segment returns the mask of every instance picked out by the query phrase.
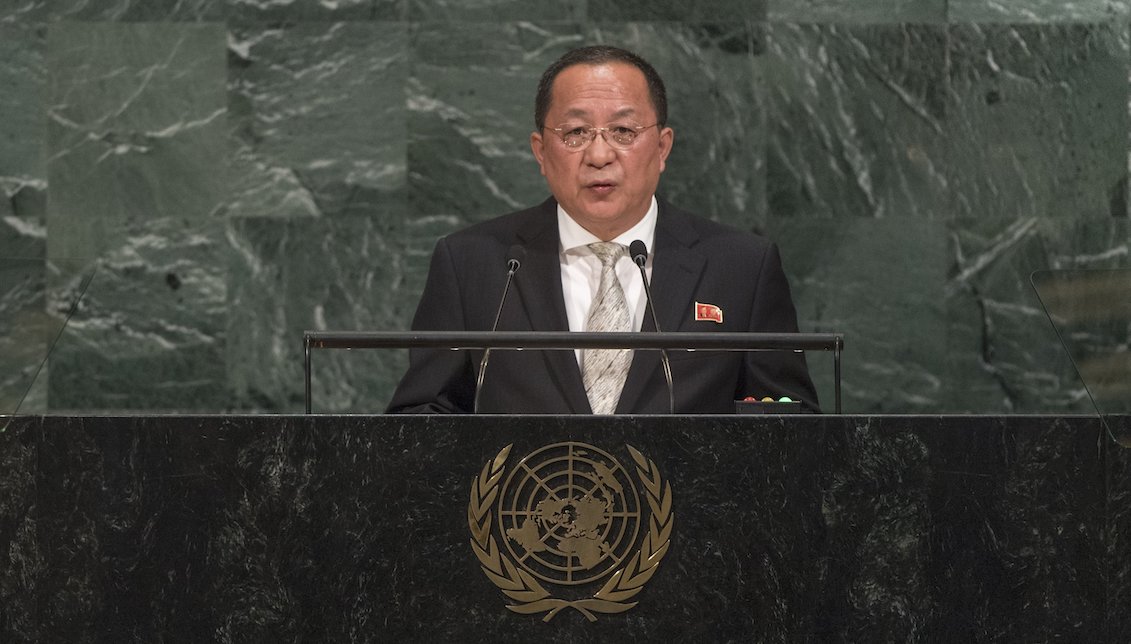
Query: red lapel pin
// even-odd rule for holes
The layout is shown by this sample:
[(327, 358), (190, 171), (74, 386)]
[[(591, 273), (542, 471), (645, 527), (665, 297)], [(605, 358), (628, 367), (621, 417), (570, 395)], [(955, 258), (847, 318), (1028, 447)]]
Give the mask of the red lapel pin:
[(695, 302), (695, 321), (712, 321), (721, 324), (723, 321), (723, 314), (722, 309), (715, 305), (703, 303)]

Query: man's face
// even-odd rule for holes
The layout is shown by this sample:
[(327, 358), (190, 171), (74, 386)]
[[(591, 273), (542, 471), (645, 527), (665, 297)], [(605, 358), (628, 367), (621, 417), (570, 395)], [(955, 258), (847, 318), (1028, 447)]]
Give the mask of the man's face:
[(640, 131), (631, 147), (625, 150), (611, 147), (600, 133), (584, 150), (570, 150), (552, 129), (563, 125), (603, 127), (628, 124), (653, 126), (657, 118), (643, 73), (630, 64), (615, 63), (594, 65), (580, 64), (565, 68), (554, 80), (544, 129), (531, 135), (532, 150), (556, 200), (582, 227), (604, 240), (609, 240), (626, 231), (641, 220), (649, 206), (672, 146), (674, 134), (670, 128), (649, 127)]

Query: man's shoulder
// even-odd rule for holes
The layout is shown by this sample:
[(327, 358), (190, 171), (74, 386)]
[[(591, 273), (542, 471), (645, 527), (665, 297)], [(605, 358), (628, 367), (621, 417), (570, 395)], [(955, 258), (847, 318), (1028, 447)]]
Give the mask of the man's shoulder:
[(556, 224), (556, 202), (551, 198), (537, 205), (498, 216), (467, 226), (445, 236), (448, 241), (456, 243), (475, 242), (490, 238), (509, 240), (519, 232), (547, 226), (551, 223)]
[(716, 221), (704, 216), (684, 209), (665, 201), (659, 200), (661, 217), (667, 219), (667, 224), (677, 228), (684, 227), (689, 231), (693, 231), (697, 244), (735, 248), (765, 248), (773, 244), (765, 235), (739, 228), (733, 225)]

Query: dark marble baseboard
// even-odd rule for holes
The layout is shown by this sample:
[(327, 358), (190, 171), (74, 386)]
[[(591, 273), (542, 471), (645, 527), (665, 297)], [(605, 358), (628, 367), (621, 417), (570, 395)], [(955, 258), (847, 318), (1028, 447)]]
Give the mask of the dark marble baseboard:
[[(0, 436), (0, 641), (389, 641), (690, 641), (1116, 641), (1131, 629), (1124, 607), (1130, 597), (1131, 550), (1124, 535), (1131, 521), (1131, 459), (1094, 417), (982, 416), (563, 418), (556, 417), (154, 416), (146, 417), (17, 417)], [(569, 608), (551, 619), (515, 613), (474, 555), (468, 517), (472, 485), (505, 445), (513, 444), (506, 468), (545, 445), (568, 441), (590, 444), (631, 463), (625, 444), (648, 456), (673, 492), (671, 545), (630, 611), (588, 619)]]

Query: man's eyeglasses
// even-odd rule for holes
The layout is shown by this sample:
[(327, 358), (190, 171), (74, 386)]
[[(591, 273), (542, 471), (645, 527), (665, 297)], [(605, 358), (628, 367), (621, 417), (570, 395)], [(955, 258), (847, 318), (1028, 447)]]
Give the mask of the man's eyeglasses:
[(557, 134), (568, 150), (573, 151), (580, 151), (586, 149), (595, 138), (598, 132), (611, 147), (625, 151), (631, 147), (643, 131), (658, 124), (646, 126), (638, 126), (626, 124), (615, 124), (605, 127), (598, 127), (582, 125), (564, 125), (549, 129)]

